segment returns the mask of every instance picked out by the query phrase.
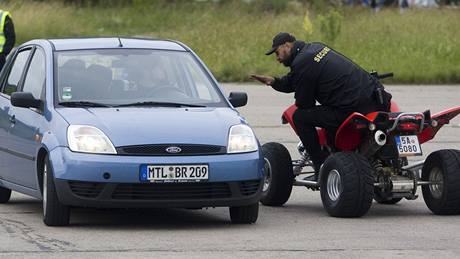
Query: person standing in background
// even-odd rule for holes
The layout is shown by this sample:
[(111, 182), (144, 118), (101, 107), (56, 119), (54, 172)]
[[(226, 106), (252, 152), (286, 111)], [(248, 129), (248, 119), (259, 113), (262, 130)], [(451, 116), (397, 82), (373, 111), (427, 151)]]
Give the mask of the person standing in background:
[(0, 66), (0, 72), (3, 67), (6, 61), (6, 58), (14, 46), (16, 37), (15, 36), (14, 26), (11, 17), (10, 13), (8, 11), (0, 10)]

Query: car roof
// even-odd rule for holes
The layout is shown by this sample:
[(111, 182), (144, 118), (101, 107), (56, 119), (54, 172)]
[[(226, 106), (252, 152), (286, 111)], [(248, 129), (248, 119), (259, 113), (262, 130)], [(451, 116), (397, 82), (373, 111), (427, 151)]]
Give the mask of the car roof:
[(59, 51), (64, 50), (94, 49), (119, 48), (124, 48), (155, 49), (167, 50), (184, 51), (188, 50), (183, 44), (175, 41), (169, 40), (154, 39), (142, 38), (128, 38), (124, 37), (120, 38), (116, 37), (99, 37), (97, 38), (77, 38), (55, 39), (50, 39), (47, 41), (51, 42), (55, 50)]

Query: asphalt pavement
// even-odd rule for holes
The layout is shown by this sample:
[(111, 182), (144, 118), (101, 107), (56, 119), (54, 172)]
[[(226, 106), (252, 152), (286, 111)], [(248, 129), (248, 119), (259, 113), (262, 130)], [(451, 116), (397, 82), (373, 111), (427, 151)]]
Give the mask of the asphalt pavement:
[[(0, 257), (9, 258), (136, 258), (308, 258), (347, 258), (351, 257), (374, 258), (458, 258), (460, 253), (460, 216), (435, 216), (428, 210), (421, 196), (415, 201), (404, 200), (396, 205), (382, 205), (374, 203), (365, 217), (354, 219), (330, 218), (322, 207), (319, 192), (314, 192), (302, 187), (295, 187), (289, 201), (282, 207), (260, 207), (259, 219), (255, 225), (231, 225), (227, 208), (196, 210), (166, 209), (140, 210), (73, 209), (71, 219), (71, 225), (67, 227), (46, 227), (42, 221), (41, 201), (14, 192), (10, 203), (0, 205)], [(248, 105), (238, 109), (246, 118), (254, 129), (261, 143), (275, 141), (286, 145), (295, 159), (297, 155), (295, 148), (299, 139), (288, 126), (281, 124), (281, 114), (293, 101), (293, 95), (278, 93), (263, 85), (249, 84), (223, 84), (222, 88), (228, 93), (232, 91), (246, 91), (249, 97)], [(429, 108), (433, 114), (454, 106), (460, 106), (460, 86), (393, 86), (387, 86), (402, 110), (421, 112)], [(439, 131), (436, 138), (422, 147), (425, 156), (412, 159), (419, 160), (435, 150), (450, 148), (460, 149), (460, 115)]]

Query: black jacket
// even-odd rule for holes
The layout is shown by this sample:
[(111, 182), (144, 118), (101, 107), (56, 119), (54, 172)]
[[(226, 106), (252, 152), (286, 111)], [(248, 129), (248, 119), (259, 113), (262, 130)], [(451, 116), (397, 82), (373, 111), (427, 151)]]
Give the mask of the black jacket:
[(345, 112), (358, 111), (360, 106), (373, 102), (374, 91), (378, 83), (374, 77), (347, 58), (338, 53), (321, 43), (305, 43), (297, 40), (294, 44), (292, 62), (290, 66), (291, 70), (288, 74), (280, 78), (276, 78), (272, 86), (275, 90), (288, 93), (295, 92), (296, 105), (301, 108), (310, 108), (315, 106), (317, 100), (322, 105), (328, 106), (339, 109)]

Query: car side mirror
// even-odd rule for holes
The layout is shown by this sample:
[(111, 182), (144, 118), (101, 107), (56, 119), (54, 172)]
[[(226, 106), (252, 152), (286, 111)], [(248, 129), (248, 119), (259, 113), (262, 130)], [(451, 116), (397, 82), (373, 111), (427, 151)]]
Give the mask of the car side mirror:
[(13, 106), (27, 108), (40, 108), (42, 101), (38, 100), (33, 97), (32, 93), (28, 92), (13, 92), (11, 95), (11, 103)]
[(248, 98), (246, 93), (244, 92), (231, 92), (228, 98), (233, 107), (241, 107), (246, 105), (247, 103)]

